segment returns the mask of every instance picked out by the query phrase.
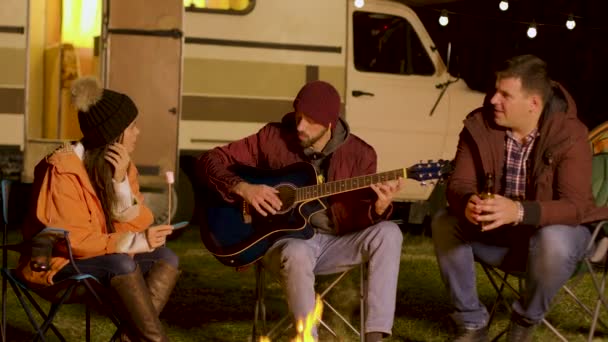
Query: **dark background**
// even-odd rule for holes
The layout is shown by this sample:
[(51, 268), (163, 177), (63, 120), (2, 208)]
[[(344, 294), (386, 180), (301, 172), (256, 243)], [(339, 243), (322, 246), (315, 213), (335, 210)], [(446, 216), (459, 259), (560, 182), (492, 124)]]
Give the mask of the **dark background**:
[[(499, 0), (400, 0), (413, 8), (425, 25), (445, 61), (447, 61), (448, 42), (451, 43), (450, 73), (462, 77), (471, 88), (484, 92), (493, 90), (495, 69), (498, 64), (511, 56), (532, 53), (547, 61), (552, 78), (562, 83), (571, 93), (576, 101), (580, 118), (590, 129), (608, 119), (608, 109), (605, 103), (608, 99), (608, 87), (605, 82), (608, 77), (608, 1), (604, 0), (509, 0), (509, 8), (505, 13), (498, 8)], [(526, 32), (531, 21), (537, 22), (538, 35), (533, 39), (528, 38)], [(445, 27), (439, 26), (438, 19), (443, 8), (449, 12), (449, 24)], [(575, 16), (576, 26), (571, 32), (564, 24), (571, 13)]]

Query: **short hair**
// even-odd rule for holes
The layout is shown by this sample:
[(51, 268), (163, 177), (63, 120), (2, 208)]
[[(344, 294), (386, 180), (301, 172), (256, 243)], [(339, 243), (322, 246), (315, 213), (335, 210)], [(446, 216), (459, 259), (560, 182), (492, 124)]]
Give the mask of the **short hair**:
[(549, 99), (551, 92), (551, 80), (548, 74), (546, 62), (536, 56), (530, 54), (513, 57), (505, 61), (495, 74), (498, 80), (506, 78), (518, 78), (521, 80), (522, 88), (529, 93), (531, 92), (540, 95), (544, 104)]

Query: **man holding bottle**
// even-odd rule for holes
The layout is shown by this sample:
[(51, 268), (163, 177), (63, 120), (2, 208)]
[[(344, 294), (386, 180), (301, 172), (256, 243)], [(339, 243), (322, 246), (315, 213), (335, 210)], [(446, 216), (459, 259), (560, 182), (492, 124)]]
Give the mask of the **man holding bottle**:
[(433, 220), (432, 229), (433, 240), (442, 278), (447, 287), (454, 310), (452, 316), (459, 329), (454, 341), (488, 341), (488, 313), (477, 297), (474, 258), (504, 269), (526, 272), (526, 287), (522, 298), (514, 303), (507, 341), (530, 341), (534, 329), (543, 319), (552, 299), (573, 273), (578, 263), (585, 255), (585, 251), (591, 233), (583, 224), (608, 216), (607, 210), (595, 208), (591, 191), (591, 153), (587, 138), (587, 128), (577, 119), (574, 101), (565, 89), (548, 78), (546, 63), (536, 56), (524, 55), (509, 59), (497, 73), (496, 89), (487, 106), (476, 110), (467, 117), (459, 141), (452, 174), (447, 187), (448, 211), (439, 213)]

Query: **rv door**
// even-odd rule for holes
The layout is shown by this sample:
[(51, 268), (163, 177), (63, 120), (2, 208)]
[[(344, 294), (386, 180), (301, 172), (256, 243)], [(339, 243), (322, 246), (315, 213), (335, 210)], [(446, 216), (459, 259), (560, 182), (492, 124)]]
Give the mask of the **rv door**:
[(178, 130), (181, 96), (182, 54), (183, 39), (182, 34), (183, 10), (183, 0), (132, 0), (128, 1), (106, 0), (105, 5), (106, 26), (103, 31), (107, 39), (103, 51), (103, 79), (106, 87), (128, 94), (134, 101), (138, 108), (137, 126), (141, 131), (133, 157), (140, 175), (140, 184), (145, 188), (157, 188), (164, 189), (166, 171), (177, 171), (177, 152)]
[[(355, 7), (353, 1), (349, 1), (346, 103), (346, 116), (352, 131), (374, 147), (378, 155), (378, 169), (381, 171), (406, 167), (423, 160), (441, 158), (448, 125), (448, 93), (444, 95), (433, 111), (434, 106), (441, 92), (440, 85), (445, 82), (449, 75), (427, 32), (414, 12), (408, 7), (397, 2), (377, 0), (367, 0), (362, 8)], [(406, 181), (406, 186), (396, 199), (404, 201), (426, 200), (433, 187), (424, 187), (413, 181)]]

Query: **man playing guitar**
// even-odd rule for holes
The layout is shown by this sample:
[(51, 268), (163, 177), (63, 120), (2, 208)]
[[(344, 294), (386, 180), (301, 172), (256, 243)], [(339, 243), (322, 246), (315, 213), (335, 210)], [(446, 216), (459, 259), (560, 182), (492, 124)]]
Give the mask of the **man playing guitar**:
[[(277, 274), (285, 291), (290, 310), (296, 320), (304, 319), (315, 307), (314, 275), (337, 273), (364, 262), (369, 262), (365, 331), (365, 341), (378, 341), (391, 334), (395, 310), (397, 283), (403, 235), (396, 224), (387, 220), (392, 211), (392, 199), (403, 183), (403, 178), (373, 184), (363, 189), (339, 194), (322, 199), (325, 209), (311, 215), (307, 221), (314, 229), (314, 235), (309, 239), (287, 237), (275, 241), (262, 260), (266, 268)], [(293, 102), (294, 111), (285, 115), (280, 123), (269, 123), (257, 133), (228, 145), (216, 148), (201, 156), (197, 162), (197, 176), (211, 191), (217, 191), (226, 202), (245, 201), (264, 217), (280, 213), (283, 205), (275, 187), (262, 184), (250, 184), (230, 169), (234, 164), (269, 169), (279, 169), (298, 162), (310, 162), (321, 180), (333, 181), (376, 173), (377, 157), (373, 148), (351, 133), (347, 124), (339, 115), (340, 97), (334, 86), (322, 81), (315, 81), (304, 85)]]

